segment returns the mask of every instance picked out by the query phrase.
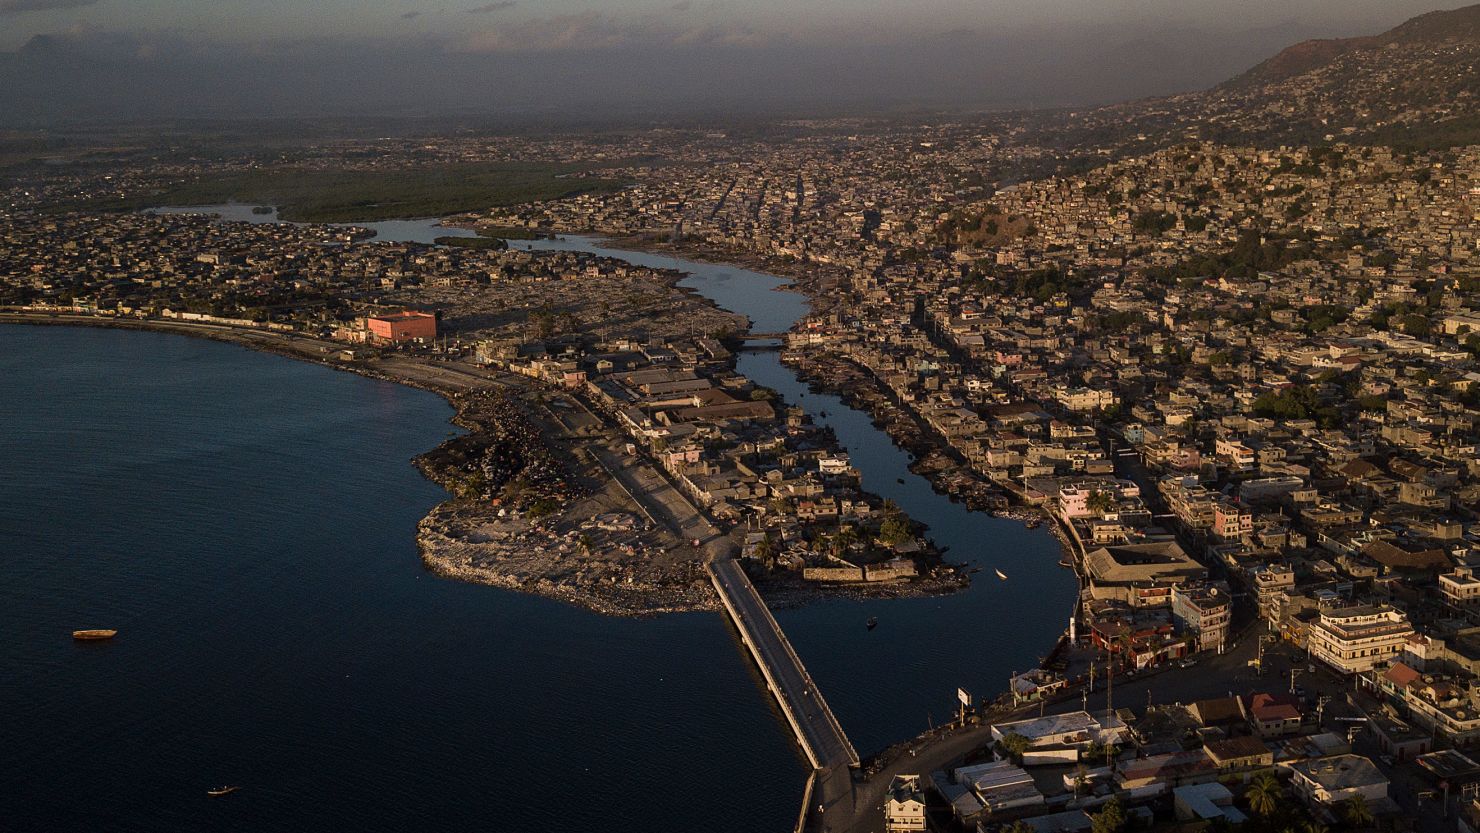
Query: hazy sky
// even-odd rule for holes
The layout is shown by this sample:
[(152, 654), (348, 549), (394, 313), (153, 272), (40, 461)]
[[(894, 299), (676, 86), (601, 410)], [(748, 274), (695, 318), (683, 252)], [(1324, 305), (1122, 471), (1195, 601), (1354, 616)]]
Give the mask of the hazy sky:
[(960, 29), (1018, 31), (1047, 27), (1107, 24), (1241, 28), (1284, 25), (1323, 26), (1340, 35), (1393, 24), (1413, 14), (1433, 8), (1433, 0), (1111, 0), (605, 0), (468, 0), (448, 2), (441, 0), (0, 0), (0, 49), (14, 49), (34, 35), (67, 31), (170, 33), (183, 38), (240, 43), (301, 38), (388, 39), (431, 38), (455, 48), (483, 49), (587, 48), (659, 40), (721, 39), (733, 42), (871, 40)]
[(602, 108), (766, 107), (833, 105), (999, 107), (1089, 103), (1207, 87), (1302, 39), (1378, 32), (1435, 6), (1430, 0), (604, 0), (0, 0), (0, 124), (97, 117), (348, 112), (372, 106), (386, 112), (436, 114), (453, 107), (486, 112)]

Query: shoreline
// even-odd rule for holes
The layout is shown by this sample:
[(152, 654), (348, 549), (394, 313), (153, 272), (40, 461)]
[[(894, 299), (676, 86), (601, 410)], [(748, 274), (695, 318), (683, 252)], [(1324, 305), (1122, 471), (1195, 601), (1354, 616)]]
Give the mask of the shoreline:
[[(550, 598), (602, 615), (638, 618), (665, 614), (718, 611), (720, 606), (698, 558), (668, 559), (667, 564), (614, 564), (608, 559), (565, 553), (548, 559), (545, 548), (528, 540), (528, 535), (552, 533), (545, 543), (553, 547), (577, 538), (573, 533), (529, 524), (514, 531), (521, 536), (502, 552), (523, 554), (516, 558), (489, 557), (489, 543), (448, 534), (493, 521), (494, 511), (459, 498), (453, 484), (429, 471), (423, 460), (468, 434), (440, 443), (411, 461), (423, 475), (447, 491), (448, 497), (428, 511), (418, 524), (416, 544), (424, 567), (440, 577)], [(208, 339), (433, 393), (443, 398), (455, 411), (449, 422), (470, 431), (465, 394), (481, 388), (517, 391), (520, 396), (548, 390), (522, 377), (502, 373), (497, 378), (426, 360), (392, 355), (373, 364), (361, 360), (341, 361), (334, 357), (347, 346), (306, 336), (201, 323), (101, 316), (82, 313), (0, 311), (0, 324), (84, 327), (141, 331)], [(785, 580), (757, 582), (768, 608), (798, 608), (817, 602), (847, 599), (923, 598), (961, 592), (967, 585), (953, 567), (943, 563), (940, 574), (903, 583), (799, 585)], [(662, 529), (649, 529), (652, 547), (665, 542), (667, 552), (687, 554), (680, 541)]]

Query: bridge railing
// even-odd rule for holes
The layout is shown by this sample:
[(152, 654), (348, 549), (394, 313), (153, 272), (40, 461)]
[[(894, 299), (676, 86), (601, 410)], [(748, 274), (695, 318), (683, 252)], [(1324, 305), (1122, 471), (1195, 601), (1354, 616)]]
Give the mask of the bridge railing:
[(796, 668), (810, 691), (814, 692), (821, 712), (830, 730), (842, 746), (851, 766), (859, 765), (858, 754), (817, 685), (782, 629), (742, 569), (732, 560), (706, 565), (727, 611), (745, 639), (750, 643), (752, 653), (772, 687), (800, 742), (815, 767), (821, 768), (835, 762), (823, 760), (816, 750), (812, 749), (801, 727), (801, 720), (793, 714), (791, 706), (785, 702), (778, 685), (773, 678), (772, 670), (767, 668), (752, 635), (734, 607), (716, 573), (717, 569), (724, 569), (737, 579), (741, 592), (749, 594), (764, 618), (766, 624), (776, 635), (789, 660)]

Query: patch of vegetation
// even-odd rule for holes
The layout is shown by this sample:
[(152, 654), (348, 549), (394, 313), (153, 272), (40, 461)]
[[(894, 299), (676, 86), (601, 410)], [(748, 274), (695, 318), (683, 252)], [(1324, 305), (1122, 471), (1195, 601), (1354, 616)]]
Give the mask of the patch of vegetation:
[(496, 238), (507, 240), (531, 240), (540, 239), (545, 236), (534, 230), (522, 227), (485, 225), (477, 227), (477, 232), (481, 237)]
[(1334, 407), (1323, 405), (1314, 388), (1306, 385), (1296, 385), (1277, 392), (1268, 392), (1258, 397), (1253, 404), (1254, 413), (1261, 417), (1285, 420), (1292, 420), (1313, 418), (1323, 427), (1332, 427), (1340, 423), (1340, 414)]
[(576, 166), (541, 163), (461, 163), (386, 170), (305, 170), (293, 167), (281, 167), (209, 177), (168, 188), (158, 193), (141, 194), (122, 199), (66, 206), (62, 209), (137, 210), (153, 206), (218, 204), (229, 201), (278, 205), (281, 219), (298, 222), (343, 223), (440, 216), (528, 202), (553, 200), (585, 193), (604, 193), (620, 189), (622, 181), (571, 175), (583, 171)]
[(440, 236), (434, 239), (435, 244), (446, 246), (479, 249), (501, 250), (507, 248), (507, 243), (504, 239), (496, 237), (474, 237)]

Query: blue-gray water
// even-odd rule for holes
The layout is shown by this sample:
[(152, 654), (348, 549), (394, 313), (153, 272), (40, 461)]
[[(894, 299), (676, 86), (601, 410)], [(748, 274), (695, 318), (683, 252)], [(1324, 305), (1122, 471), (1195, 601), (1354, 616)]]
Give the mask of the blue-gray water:
[[(451, 409), (431, 394), (207, 341), (137, 332), (10, 326), (0, 332), (0, 701), (0, 828), (6, 831), (591, 830), (784, 830), (795, 816), (803, 767), (719, 617), (701, 614), (642, 621), (604, 618), (542, 599), (433, 578), (422, 570), (414, 544), (415, 522), (443, 496), (407, 462), (446, 436)], [(69, 633), (84, 626), (120, 629), (112, 643), (76, 644)], [(212, 800), (205, 790), (225, 783), (243, 786), (238, 794)]]
[[(163, 830), (352, 828), (366, 830), (475, 829), (764, 831), (787, 829), (794, 818), (804, 770), (785, 728), (720, 617), (708, 614), (616, 621), (520, 594), (438, 580), (423, 573), (413, 545), (415, 523), (442, 495), (407, 463), (446, 435), (449, 407), (432, 395), (225, 345), (138, 332), (0, 327), (0, 459), (9, 467), (0, 485), (0, 671), (0, 817), (17, 829)], [(917, 733), (952, 711), (956, 685), (983, 695), (1002, 690), (1009, 672), (1030, 667), (1064, 628), (1075, 591), (1052, 537), (952, 505), (906, 469), (907, 458), (865, 416), (805, 390), (771, 352), (743, 355), (740, 369), (835, 427), (866, 484), (925, 522), (952, 557), (987, 566), (970, 590), (949, 597), (881, 602), (832, 601), (777, 615), (861, 753)], [(594, 240), (575, 238), (536, 244), (575, 247), (693, 272), (685, 283), (752, 318), (758, 331), (785, 329), (806, 307), (799, 295), (769, 291), (783, 281), (744, 270), (604, 249)], [(111, 645), (74, 645), (71, 628), (120, 627)], [(242, 784), (242, 793), (210, 801), (203, 790), (222, 783)]]
[[(374, 240), (385, 242), (410, 242), (432, 244), (439, 237), (474, 237), (478, 234), (474, 230), (439, 225), (437, 219), (418, 219), (390, 220), (348, 224), (330, 224), (370, 229), (375, 232)], [(224, 222), (243, 222), (257, 224), (287, 222), (278, 219), (276, 207), (267, 206), (272, 210), (264, 214), (254, 213), (254, 205), (239, 203), (190, 206), (168, 206), (152, 208), (151, 212), (170, 214), (216, 214)]]
[[(908, 471), (909, 458), (865, 414), (847, 407), (836, 396), (811, 394), (773, 350), (741, 353), (738, 370), (804, 408), (819, 422), (833, 428), (869, 491), (891, 500), (929, 527), (929, 534), (951, 561), (970, 561), (984, 567), (967, 591), (943, 597), (882, 601), (832, 601), (777, 613), (777, 617), (858, 750), (865, 755), (922, 731), (954, 712), (957, 686), (986, 698), (1006, 690), (1009, 675), (1034, 667), (1067, 627), (1078, 587), (1072, 573), (1058, 565), (1063, 551), (1047, 529), (1027, 530), (1021, 523), (972, 512), (932, 490), (927, 480)], [(749, 315), (755, 332), (786, 331), (808, 309), (803, 295), (778, 290), (787, 280), (726, 264), (710, 264), (612, 248), (596, 237), (570, 235), (554, 239), (510, 242), (511, 246), (585, 251), (653, 267), (675, 268), (690, 273), (682, 282), (726, 308)], [(872, 615), (881, 621), (871, 633), (862, 624)], [(994, 576), (994, 567), (1010, 576), (1004, 583)]]

